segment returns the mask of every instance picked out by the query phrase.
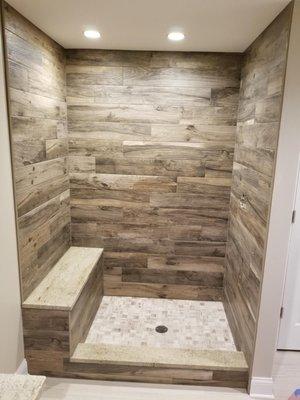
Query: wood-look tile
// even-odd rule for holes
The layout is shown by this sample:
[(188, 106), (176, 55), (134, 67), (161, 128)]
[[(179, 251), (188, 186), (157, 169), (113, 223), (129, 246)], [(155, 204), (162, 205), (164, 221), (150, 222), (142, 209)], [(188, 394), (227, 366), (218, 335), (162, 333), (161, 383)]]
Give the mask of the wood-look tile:
[(54, 139), (46, 140), (45, 144), (46, 146), (46, 157), (48, 160), (52, 159), (56, 159), (62, 157), (67, 157), (68, 155), (68, 143), (67, 139), (63, 138), (57, 138), (59, 139)]
[(128, 157), (134, 157), (152, 159), (197, 159), (201, 158), (205, 160), (206, 157), (220, 155), (225, 151), (233, 151), (232, 145), (225, 142), (205, 142), (197, 143), (175, 142), (154, 142), (132, 141), (123, 141), (123, 148), (124, 154)]
[(10, 129), (15, 185), (15, 197), (17, 209), (17, 220), (19, 241), (21, 292), (24, 300), (49, 271), (70, 244), (69, 178), (66, 158), (68, 154), (67, 148), (66, 129), (67, 110), (65, 96), (65, 56), (64, 49), (7, 4), (3, 4), (4, 39), (7, 57), (8, 96), (10, 119)]
[(77, 85), (99, 85), (103, 84), (110, 85), (120, 85), (123, 81), (122, 68), (118, 67), (102, 66), (98, 66), (94, 65), (88, 66), (67, 65), (66, 70), (66, 81), (68, 86)]
[(58, 131), (59, 120), (51, 119), (45, 119), (30, 117), (32, 118), (15, 117), (11, 117), (11, 133), (13, 142), (31, 140), (37, 140), (56, 139)]
[(77, 120), (72, 120), (68, 119), (69, 136), (73, 138), (99, 139), (108, 140), (151, 140), (150, 133), (151, 135), (151, 125), (143, 123), (134, 123), (112, 122), (100, 122), (93, 120), (85, 121)]
[(230, 144), (234, 147), (236, 128), (233, 126), (223, 125), (192, 125), (182, 125), (184, 124), (176, 125), (169, 125), (151, 124), (151, 140), (155, 141), (186, 142), (224, 142)]
[(154, 104), (145, 105), (115, 104), (100, 104), (94, 105), (68, 105), (68, 118), (71, 123), (79, 121), (90, 121), (91, 119), (95, 122), (113, 122), (136, 123), (178, 123), (181, 117), (181, 106), (174, 106), (164, 105), (162, 106)]
[[(219, 290), (202, 289), (197, 291), (195, 286), (188, 290), (188, 279), (180, 283), (182, 271), (171, 270), (169, 274), (160, 269), (148, 273), (148, 257), (163, 256), (167, 258), (184, 256), (191, 251), (197, 259), (216, 253), (214, 259), (223, 260), (229, 204), (229, 188), (227, 184), (231, 178), (236, 129), (236, 112), (241, 58), (238, 54), (189, 53), (135, 52), (97, 50), (68, 50), (67, 55), (67, 92), (71, 190), (72, 240), (78, 245), (103, 246), (108, 254), (105, 258), (104, 288), (112, 293), (141, 295), (145, 286), (137, 287), (155, 273), (155, 283), (147, 283), (146, 290), (154, 296), (181, 296), (185, 298), (202, 298), (219, 299), (221, 295)], [(134, 274), (134, 282), (121, 282), (122, 271), (143, 268)], [(123, 82), (118, 84), (111, 72), (123, 69)], [(191, 269), (193, 275), (197, 280), (197, 271)], [(219, 179), (214, 185), (209, 179)], [(189, 176), (197, 179), (189, 181)]]
[(232, 87), (239, 87), (239, 75), (236, 71), (222, 74), (221, 76), (217, 70), (218, 69), (207, 70), (199, 68), (182, 68), (178, 67), (172, 68), (155, 67), (157, 68), (141, 67), (124, 67), (124, 85), (159, 86), (181, 86), (217, 88)]
[(291, 4), (275, 19), (247, 50), (241, 73), (241, 85), (239, 99), (237, 138), (234, 156), (233, 175), (229, 216), (230, 220), (229, 225), (224, 286), (227, 313), (237, 345), (245, 352), (247, 362), (251, 365), (253, 357), (260, 295), (260, 288), (263, 276), (264, 258), (267, 239), (267, 229), (271, 200), (273, 180), (280, 120), (288, 42), (292, 10)]
[(19, 190), (16, 194), (16, 199), (18, 216), (20, 217), (35, 208), (43, 204), (49, 200), (59, 195), (69, 189), (69, 179), (65, 174), (64, 176), (52, 179), (48, 181), (40, 183), (36, 185), (32, 185), (22, 190)]
[(70, 174), (71, 189), (82, 189), (107, 190), (105, 191), (114, 190), (131, 190), (135, 192), (165, 192), (167, 193), (176, 191), (177, 185), (175, 181), (175, 178), (163, 176), (129, 175), (107, 174), (76, 173), (75, 173)]
[(236, 124), (237, 108), (236, 104), (232, 106), (184, 106), (180, 123), (183, 124), (196, 124), (219, 125), (226, 125), (233, 126)]
[[(206, 170), (205, 165), (205, 161), (201, 160), (175, 159), (177, 160), (165, 159), (158, 159), (132, 158), (124, 156), (122, 157), (110, 158), (102, 157), (96, 157), (96, 173), (102, 173), (130, 175), (140, 174), (144, 175), (163, 176), (169, 176), (175, 178), (179, 176), (205, 176)], [(231, 161), (231, 169), (232, 167), (232, 159)]]
[(9, 89), (10, 105), (10, 112), (12, 116), (25, 117), (33, 117), (44, 118), (57, 119), (61, 118), (66, 117), (66, 104), (59, 100), (46, 97), (25, 92), (11, 88)]

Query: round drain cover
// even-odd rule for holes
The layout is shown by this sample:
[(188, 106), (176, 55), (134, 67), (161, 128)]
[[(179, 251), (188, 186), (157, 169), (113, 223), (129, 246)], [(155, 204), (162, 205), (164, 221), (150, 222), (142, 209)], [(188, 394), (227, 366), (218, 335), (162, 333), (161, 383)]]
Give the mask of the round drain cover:
[(169, 330), (168, 329), (167, 327), (163, 325), (160, 325), (155, 328), (156, 332), (161, 333), (165, 333)]

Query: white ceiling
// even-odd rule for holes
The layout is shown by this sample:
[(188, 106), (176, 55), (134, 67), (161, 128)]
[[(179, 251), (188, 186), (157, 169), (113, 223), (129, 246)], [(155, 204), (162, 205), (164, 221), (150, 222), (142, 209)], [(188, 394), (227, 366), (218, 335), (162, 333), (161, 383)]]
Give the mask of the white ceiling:
[[(11, 5), (65, 48), (91, 48), (114, 49), (143, 50), (212, 51), (240, 52), (245, 50), (248, 46), (264, 29), (289, 2), (289, 0), (7, 0)], [(172, 30), (183, 30), (187, 38), (182, 42), (170, 42), (167, 38), (167, 33)], [(102, 33), (102, 38), (97, 40), (91, 40), (84, 37), (82, 32), (86, 29), (97, 29)]]

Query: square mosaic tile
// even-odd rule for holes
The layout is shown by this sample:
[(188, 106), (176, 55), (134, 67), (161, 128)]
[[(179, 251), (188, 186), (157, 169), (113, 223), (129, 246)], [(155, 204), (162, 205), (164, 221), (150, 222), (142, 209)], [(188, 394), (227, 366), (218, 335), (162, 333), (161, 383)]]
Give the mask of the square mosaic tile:
[[(126, 297), (104, 296), (86, 340), (87, 343), (109, 344), (125, 346), (147, 346), (154, 347), (217, 350), (235, 351), (236, 349), (223, 306), (221, 302), (140, 298)], [(160, 325), (166, 326), (168, 330), (164, 333), (158, 333), (155, 328)]]

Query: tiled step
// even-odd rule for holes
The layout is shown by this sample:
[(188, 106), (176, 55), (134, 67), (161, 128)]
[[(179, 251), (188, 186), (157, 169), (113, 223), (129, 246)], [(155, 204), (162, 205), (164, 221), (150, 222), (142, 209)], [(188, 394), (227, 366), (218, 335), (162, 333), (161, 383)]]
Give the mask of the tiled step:
[(166, 366), (181, 368), (185, 367), (195, 369), (203, 368), (210, 369), (234, 370), (247, 371), (248, 369), (243, 353), (238, 351), (201, 350), (153, 347), (142, 347), (124, 346), (84, 343), (79, 343), (71, 359), (74, 362), (93, 362), (106, 364), (110, 364), (128, 365), (133, 364), (143, 366), (151, 366), (155, 367)]
[(136, 347), (81, 343), (79, 343), (70, 361), (65, 361), (65, 370), (83, 377), (95, 379), (121, 380), (164, 383), (175, 383), (218, 386), (246, 388), (248, 380), (248, 367), (242, 352), (234, 351), (200, 350), (155, 348), (151, 347)]

